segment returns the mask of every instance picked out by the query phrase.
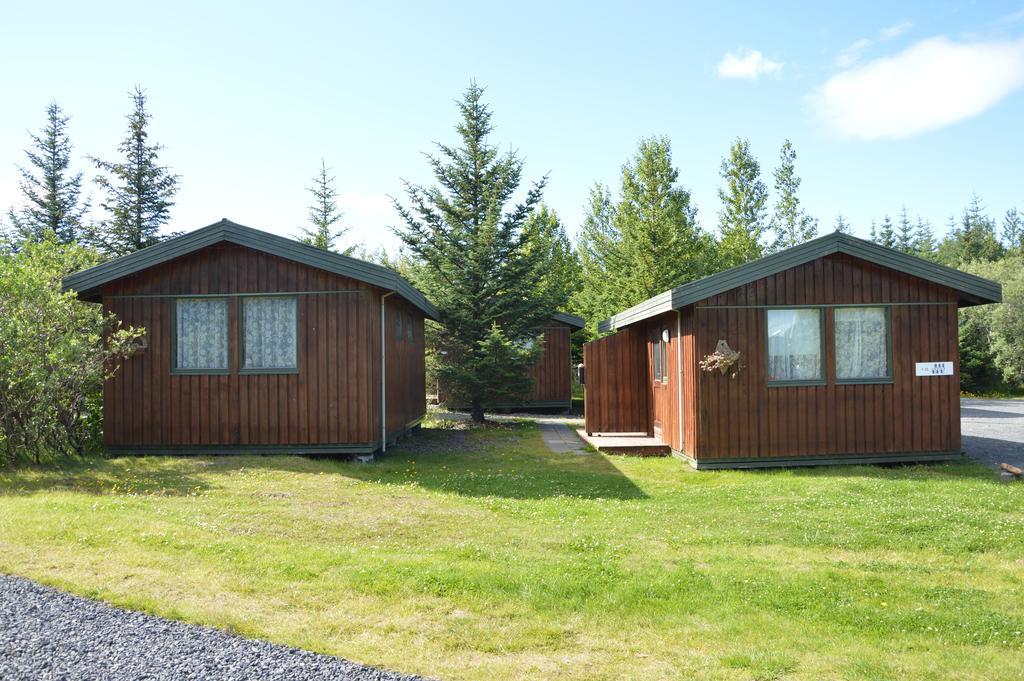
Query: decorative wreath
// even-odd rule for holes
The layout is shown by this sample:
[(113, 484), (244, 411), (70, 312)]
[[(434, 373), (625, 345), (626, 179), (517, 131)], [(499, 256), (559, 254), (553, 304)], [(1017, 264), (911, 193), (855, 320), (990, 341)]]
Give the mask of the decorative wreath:
[(726, 340), (720, 339), (717, 344), (714, 352), (706, 356), (699, 364), (701, 369), (708, 372), (718, 370), (724, 375), (731, 371), (731, 377), (735, 377), (741, 367), (739, 361), (740, 357), (740, 353), (730, 348)]

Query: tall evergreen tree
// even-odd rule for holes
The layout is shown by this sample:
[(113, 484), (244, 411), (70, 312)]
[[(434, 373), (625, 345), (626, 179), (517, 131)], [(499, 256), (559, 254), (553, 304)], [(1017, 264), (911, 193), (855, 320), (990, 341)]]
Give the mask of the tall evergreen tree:
[(777, 196), (771, 226), (775, 236), (773, 250), (778, 251), (814, 238), (817, 234), (817, 220), (806, 213), (801, 207), (798, 192), (801, 181), (795, 170), (796, 153), (791, 141), (787, 139), (780, 149), (779, 166), (774, 170), (775, 186)]
[(901, 209), (897, 224), (897, 227), (894, 239), (894, 247), (899, 250), (905, 253), (912, 253), (915, 249), (915, 230), (909, 218), (905, 204)]
[(720, 264), (724, 267), (731, 267), (761, 257), (764, 249), (763, 241), (766, 224), (767, 187), (760, 178), (760, 165), (751, 152), (748, 140), (738, 138), (731, 147), (728, 156), (722, 160), (720, 174), (726, 185), (717, 191), (722, 204), (719, 218), (720, 242), (719, 246)]
[(106, 161), (93, 157), (92, 161), (100, 172), (95, 181), (108, 197), (99, 205), (109, 214), (93, 231), (91, 238), (99, 248), (113, 255), (123, 255), (152, 245), (161, 240), (158, 230), (170, 220), (170, 211), (180, 178), (158, 162), (159, 153), (164, 147), (149, 140), (149, 127), (151, 115), (147, 109), (146, 92), (137, 86), (130, 94), (134, 106), (127, 118), (129, 125), (127, 135), (117, 148), (123, 158), (118, 161)]
[(896, 239), (894, 226), (889, 215), (885, 214), (877, 235), (877, 243), (888, 248), (896, 248)]
[(88, 201), (81, 197), (82, 173), (70, 171), (72, 148), (67, 129), (69, 119), (56, 102), (51, 102), (46, 109), (47, 122), (38, 134), (30, 133), (32, 146), (25, 152), (29, 162), (28, 167), (18, 166), (23, 206), (16, 210), (12, 208), (8, 214), (11, 225), (11, 240), (16, 243), (27, 241), (39, 242), (47, 233), (53, 234), (60, 243), (73, 243), (81, 236), (82, 220), (89, 207)]
[(834, 227), (835, 232), (848, 234), (851, 233), (851, 228), (849, 224), (840, 212), (837, 216), (836, 221)]
[(930, 259), (934, 258), (936, 247), (934, 233), (930, 222), (924, 219), (919, 215), (917, 219), (914, 240), (914, 251), (918, 256)]
[[(303, 235), (300, 240), (307, 244), (323, 250), (333, 251), (339, 239), (349, 231), (348, 227), (339, 225), (343, 214), (337, 205), (337, 192), (335, 186), (335, 177), (330, 174), (330, 169), (326, 167), (325, 161), (321, 158), (321, 167), (318, 173), (313, 179), (313, 184), (306, 189), (313, 196), (313, 201), (308, 210), (308, 226), (300, 228)], [(353, 246), (343, 251), (347, 256), (353, 252)]]
[(542, 259), (547, 262), (538, 284), (537, 295), (548, 299), (555, 306), (563, 305), (574, 297), (581, 285), (579, 257), (568, 238), (564, 226), (556, 212), (542, 203), (528, 218), (525, 229), (531, 232), (529, 250), (539, 249), (542, 253)]
[(1003, 220), (1002, 235), (1003, 240), (1007, 249), (1024, 251), (1024, 218), (1016, 208), (1012, 208), (1007, 210)]
[(548, 264), (547, 251), (536, 243), (537, 230), (527, 228), (527, 220), (540, 203), (546, 177), (528, 188), (521, 203), (511, 203), (522, 181), (523, 161), (513, 152), (502, 154), (489, 140), (492, 113), (483, 101), (483, 89), (472, 83), (459, 102), (461, 119), (456, 128), (461, 143), (457, 146), (437, 144), (438, 154), (428, 156), (437, 184), (427, 187), (406, 182), (408, 207), (396, 200), (394, 204), (404, 224), (394, 230), (416, 261), (415, 271), (416, 282), (439, 309), (442, 323), (434, 335), (438, 376), (456, 398), (468, 402), (474, 422), (484, 421), (484, 404), (518, 398), (531, 387), (525, 370), (535, 361), (539, 347), (529, 341), (538, 337), (545, 322), (563, 303), (543, 294), (542, 281)]
[(621, 197), (612, 220), (621, 237), (621, 256), (629, 275), (623, 282), (625, 297), (629, 306), (638, 303), (658, 293), (705, 275), (713, 268), (713, 240), (698, 226), (695, 206), (691, 202), (690, 192), (678, 184), (678, 170), (673, 166), (671, 144), (666, 136), (642, 140), (634, 158), (623, 167)]
[(940, 245), (937, 253), (939, 260), (945, 264), (956, 267), (968, 263), (980, 261), (984, 262), (997, 260), (1004, 255), (1004, 248), (996, 236), (995, 223), (986, 213), (977, 194), (973, 194), (969, 205), (962, 213), (959, 224), (951, 223), (951, 229)]
[(877, 225), (876, 221), (872, 218), (870, 225), (869, 240), (875, 243), (879, 243)]
[(590, 333), (595, 335), (597, 322), (628, 306), (626, 302), (624, 280), (628, 275), (621, 247), (621, 235), (614, 224), (615, 206), (608, 188), (596, 182), (590, 191), (585, 215), (577, 241), (577, 252), (579, 256), (581, 285), (573, 299), (573, 309), (586, 319)]

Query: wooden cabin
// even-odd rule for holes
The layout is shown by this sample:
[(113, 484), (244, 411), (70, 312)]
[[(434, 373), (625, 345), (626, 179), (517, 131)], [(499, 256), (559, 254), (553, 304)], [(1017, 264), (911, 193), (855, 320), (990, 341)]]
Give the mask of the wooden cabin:
[[(1001, 301), (1000, 284), (837, 232), (662, 293), (600, 323), (600, 332), (615, 332), (585, 345), (585, 430), (590, 436), (629, 433), (685, 458), (697, 469), (949, 460), (961, 456), (957, 308)], [(739, 353), (732, 366), (707, 371), (700, 364), (721, 348), (720, 358)]]
[[(531, 391), (521, 399), (499, 404), (484, 405), (489, 409), (562, 410), (569, 410), (572, 405), (572, 380), (573, 368), (571, 334), (583, 328), (585, 323), (582, 318), (568, 313), (556, 312), (542, 330), (542, 347), (539, 358), (528, 373), (532, 381)], [(450, 399), (443, 385), (438, 385), (438, 402), (452, 408), (464, 408), (464, 405)]]
[(80, 299), (98, 303), (128, 325), (146, 328), (143, 350), (128, 358), (104, 387), (104, 439), (109, 451), (154, 453), (261, 452), (372, 454), (416, 426), (425, 415), (424, 318), (437, 319), (437, 310), (417, 289), (389, 269), (225, 220), (67, 277), (63, 288), (76, 291)]

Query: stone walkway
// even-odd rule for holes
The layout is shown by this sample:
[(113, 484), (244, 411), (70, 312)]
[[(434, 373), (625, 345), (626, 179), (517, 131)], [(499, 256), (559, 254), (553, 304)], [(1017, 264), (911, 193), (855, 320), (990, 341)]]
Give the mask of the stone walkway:
[(545, 444), (555, 453), (570, 453), (578, 455), (584, 455), (588, 453), (583, 442), (565, 422), (546, 421), (537, 423)]

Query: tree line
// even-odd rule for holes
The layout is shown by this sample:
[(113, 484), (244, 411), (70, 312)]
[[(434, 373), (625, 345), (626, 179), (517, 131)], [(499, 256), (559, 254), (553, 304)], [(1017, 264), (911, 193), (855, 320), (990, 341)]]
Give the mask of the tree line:
[[(492, 139), (494, 128), (482, 88), (473, 83), (459, 99), (455, 144), (437, 143), (428, 158), (432, 182), (404, 181), (404, 197), (394, 200), (402, 253), (371, 256), (401, 271), (438, 306), (443, 323), (427, 327), (429, 370), (482, 421), (486, 404), (514, 399), (531, 388), (524, 372), (540, 353), (543, 327), (556, 310), (581, 314), (588, 323), (575, 342), (594, 336), (598, 321), (673, 287), (817, 237), (820, 222), (802, 204), (795, 146), (785, 139), (768, 179), (746, 139), (736, 138), (720, 164), (719, 211), (712, 227), (702, 225), (693, 197), (681, 182), (667, 136), (641, 139), (633, 156), (623, 164), (616, 192), (600, 183), (592, 185), (577, 238), (571, 241), (559, 216), (543, 199), (548, 177), (526, 181), (524, 160), (514, 151), (502, 153)], [(10, 459), (43, 449), (85, 451), (98, 431), (102, 378), (130, 353), (142, 330), (121, 328), (117, 321), (59, 291), (60, 276), (87, 265), (143, 248), (163, 240), (181, 178), (159, 161), (161, 146), (150, 139), (146, 92), (137, 87), (132, 93), (127, 132), (113, 161), (89, 156), (101, 195), (99, 219), (87, 219), (92, 205), (84, 195), (84, 173), (73, 169), (67, 117), (56, 103), (50, 104), (42, 131), (32, 135), (26, 166), (19, 166), (22, 204), (11, 208), (0, 262), (3, 290), (17, 292), (2, 301), (0, 385), (16, 386), (32, 399), (0, 403), (0, 448)], [(1014, 208), (1007, 212), (999, 229), (975, 196), (940, 241), (924, 218), (911, 219), (906, 208), (871, 224), (871, 238), (877, 243), (1002, 281), (1008, 304), (963, 310), (961, 329), (962, 378), (966, 390), (1018, 389), (1024, 385), (1024, 367), (1017, 351), (1024, 341), (1021, 216)], [(331, 169), (324, 160), (308, 188), (312, 201), (298, 237), (317, 248), (367, 255), (358, 245), (340, 246), (347, 231)], [(38, 356), (21, 349), (30, 337), (23, 320), (32, 319), (47, 340), (35, 343)], [(19, 382), (19, 372), (28, 364), (53, 381)], [(850, 232), (849, 222), (839, 213), (832, 229)], [(50, 432), (44, 443), (25, 440), (30, 432)], [(76, 405), (69, 413), (56, 414), (56, 403)]]

